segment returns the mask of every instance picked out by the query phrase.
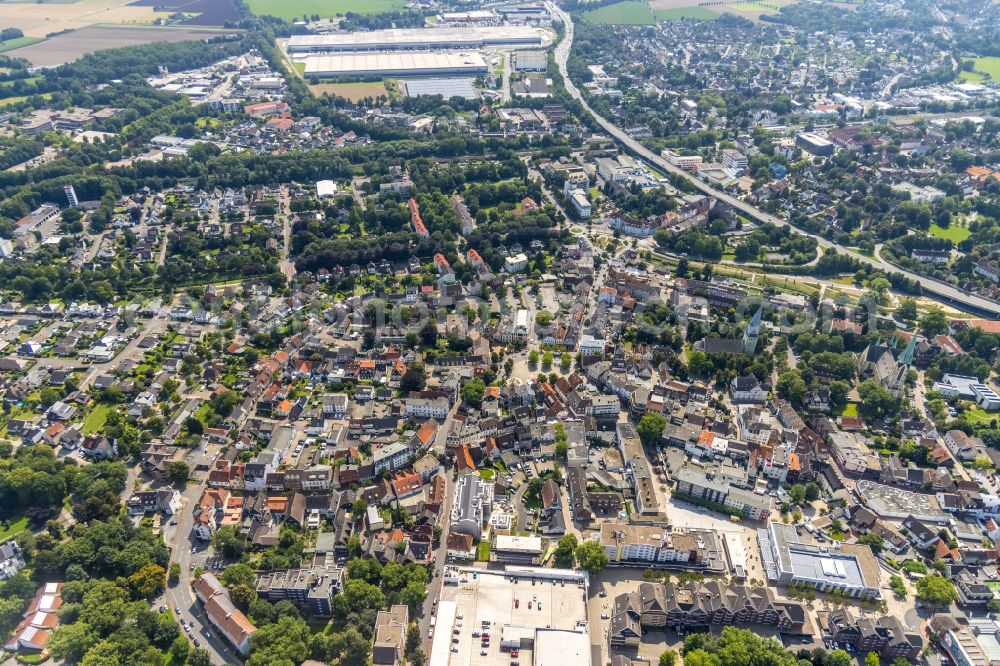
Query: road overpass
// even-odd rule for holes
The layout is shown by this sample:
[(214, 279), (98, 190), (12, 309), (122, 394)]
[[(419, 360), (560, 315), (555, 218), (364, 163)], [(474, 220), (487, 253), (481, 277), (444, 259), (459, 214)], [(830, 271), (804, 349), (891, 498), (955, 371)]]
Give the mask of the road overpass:
[[(579, 90), (570, 79), (567, 68), (567, 63), (574, 36), (574, 25), (570, 16), (556, 5), (549, 3), (551, 13), (563, 21), (564, 36), (554, 49), (554, 56), (567, 91), (572, 97), (579, 101), (609, 135), (634, 155), (640, 158), (659, 171), (678, 175), (686, 179), (704, 194), (712, 196), (748, 217), (761, 223), (769, 223), (779, 226), (792, 226), (787, 222), (729, 194), (713, 187), (670, 163), (631, 137), (609, 120), (597, 114), (588, 104)], [(814, 238), (820, 248), (831, 249), (848, 254), (859, 261), (882, 271), (899, 273), (919, 283), (924, 294), (963, 311), (1000, 320), (1000, 303), (972, 294), (946, 283), (899, 268), (881, 259), (868, 257), (845, 249), (822, 236), (795, 228), (797, 232)]]

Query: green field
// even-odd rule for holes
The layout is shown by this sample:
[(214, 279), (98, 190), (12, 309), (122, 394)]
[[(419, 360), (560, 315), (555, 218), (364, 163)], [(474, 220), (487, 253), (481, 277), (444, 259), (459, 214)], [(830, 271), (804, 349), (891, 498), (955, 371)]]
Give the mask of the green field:
[(687, 7), (655, 11), (656, 20), (663, 21), (684, 19), (713, 20), (719, 18), (719, 14), (703, 7)]
[(965, 410), (963, 414), (966, 420), (973, 425), (988, 425), (999, 418), (1000, 418), (1000, 415), (993, 413), (989, 413), (976, 405)]
[(982, 83), (986, 80), (984, 75), (979, 72), (975, 71), (970, 72), (962, 71), (959, 76), (959, 80), (966, 83)]
[(486, 562), (490, 562), (491, 542), (487, 540), (482, 540), (477, 546), (477, 561)]
[(93, 434), (102, 429), (107, 420), (108, 415), (111, 409), (110, 405), (99, 403), (91, 410), (84, 419), (81, 432), (84, 434)]
[(655, 12), (644, 2), (630, 0), (602, 7), (585, 13), (583, 18), (592, 24), (619, 25), (653, 25), (658, 21), (673, 20), (685, 18), (708, 20), (718, 18), (717, 14), (701, 7), (691, 7), (660, 10)]
[(849, 403), (845, 405), (845, 406), (841, 414), (841, 416), (849, 418), (857, 418), (858, 414), (858, 407), (856, 403)]
[(947, 227), (941, 227), (936, 224), (932, 224), (928, 231), (930, 235), (938, 238), (950, 240), (956, 244), (966, 239), (972, 235), (970, 229), (953, 224)]
[(963, 71), (959, 77), (964, 81), (979, 83), (985, 79), (984, 75), (988, 75), (991, 80), (995, 82), (1000, 82), (1000, 57), (979, 57), (973, 60), (973, 72), (967, 72)]
[(4, 542), (15, 536), (26, 529), (28, 526), (28, 517), (20, 516), (10, 520), (9, 526), (5, 527), (0, 527), (0, 543)]
[(43, 41), (42, 38), (23, 36), (23, 37), (7, 40), (0, 43), (0, 53), (27, 46)]
[(592, 24), (623, 25), (653, 25), (656, 21), (655, 15), (646, 3), (634, 1), (626, 1), (602, 7), (585, 13), (583, 18)]
[(406, 3), (402, 0), (362, 0), (356, 3), (349, 0), (248, 0), (247, 4), (253, 13), (260, 15), (271, 15), (289, 21), (300, 19), (304, 16), (318, 15), (322, 18), (331, 18), (351, 12), (359, 14), (376, 14), (393, 12), (402, 10)]
[(13, 86), (16, 82), (21, 81), (25, 83), (33, 83), (41, 80), (42, 76), (35, 76), (22, 79), (5, 81), (0, 81), (0, 87), (9, 87)]

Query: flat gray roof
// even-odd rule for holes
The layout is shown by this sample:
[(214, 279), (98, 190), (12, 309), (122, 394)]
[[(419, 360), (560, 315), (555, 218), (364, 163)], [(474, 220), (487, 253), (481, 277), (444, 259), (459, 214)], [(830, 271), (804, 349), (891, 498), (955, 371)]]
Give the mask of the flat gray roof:
[(467, 73), (484, 72), (488, 69), (485, 61), (479, 53), (413, 52), (400, 53), (363, 53), (310, 55), (304, 58), (305, 66), (304, 74), (328, 75), (332, 76), (343, 75), (361, 76), (374, 74), (395, 73), (411, 71), (417, 73), (440, 72), (462, 72)]
[(288, 52), (317, 51), (325, 50), (334, 51), (370, 50), (385, 49), (432, 48), (439, 45), (448, 45), (457, 48), (478, 48), (509, 45), (543, 45), (546, 40), (547, 31), (527, 26), (504, 26), (500, 27), (471, 27), (403, 28), (343, 33), (299, 35), (290, 36), (287, 41)]

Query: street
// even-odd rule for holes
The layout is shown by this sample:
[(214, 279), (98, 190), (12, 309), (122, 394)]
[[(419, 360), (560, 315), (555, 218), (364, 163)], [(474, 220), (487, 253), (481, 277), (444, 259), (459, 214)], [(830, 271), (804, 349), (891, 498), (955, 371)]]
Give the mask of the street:
[(164, 531), (164, 539), (171, 549), (171, 562), (179, 563), (180, 573), (178, 584), (167, 587), (165, 595), (166, 605), (173, 610), (177, 621), (183, 620), (194, 626), (189, 637), (199, 640), (201, 647), (209, 652), (213, 664), (241, 664), (239, 657), (223, 640), (217, 638), (192, 589), (193, 575), (192, 560), (198, 566), (205, 561), (208, 547), (205, 543), (199, 546), (201, 550), (196, 556), (191, 551), (196, 542), (192, 538), (191, 534), (194, 518), (192, 509), (205, 487), (204, 482), (198, 484), (189, 483), (182, 496), (182, 506), (174, 518), (177, 522), (177, 526), (167, 526)]
[[(608, 134), (631, 152), (651, 164), (658, 170), (677, 175), (686, 179), (704, 194), (711, 196), (753, 219), (780, 227), (790, 227), (790, 223), (709, 185), (660, 157), (605, 118), (595, 113), (569, 77), (567, 64), (574, 33), (574, 25), (570, 16), (550, 1), (547, 5), (552, 14), (562, 20), (565, 27), (565, 36), (553, 52), (567, 92), (579, 102)], [(798, 233), (814, 238), (820, 247), (850, 254), (852, 258), (883, 271), (899, 273), (921, 284), (923, 290), (938, 297), (953, 306), (1000, 316), (1000, 304), (964, 291), (933, 279), (915, 274), (878, 259), (851, 252), (819, 235), (806, 232), (796, 228)]]

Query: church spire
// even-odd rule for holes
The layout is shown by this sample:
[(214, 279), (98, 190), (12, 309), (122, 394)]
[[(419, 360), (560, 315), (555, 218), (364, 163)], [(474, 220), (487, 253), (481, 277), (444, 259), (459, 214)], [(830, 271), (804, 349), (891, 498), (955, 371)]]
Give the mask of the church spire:
[(744, 334), (743, 340), (744, 346), (744, 353), (748, 355), (754, 355), (761, 330), (761, 318), (762, 308), (759, 308), (753, 316)]
[(913, 333), (906, 347), (897, 359), (897, 363), (900, 365), (912, 365), (914, 358), (916, 340), (917, 336)]

